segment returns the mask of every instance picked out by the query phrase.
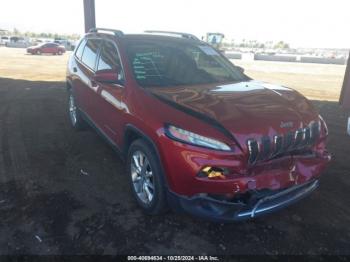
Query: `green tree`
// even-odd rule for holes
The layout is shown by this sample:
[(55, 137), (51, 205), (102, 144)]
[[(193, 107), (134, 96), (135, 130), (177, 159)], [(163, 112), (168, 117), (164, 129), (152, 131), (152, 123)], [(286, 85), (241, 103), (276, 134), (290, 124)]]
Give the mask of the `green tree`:
[(19, 30), (16, 28), (13, 29), (13, 34), (17, 36), (21, 34)]
[(274, 48), (277, 49), (289, 49), (289, 44), (284, 42), (285, 41), (279, 41), (279, 42), (275, 44)]

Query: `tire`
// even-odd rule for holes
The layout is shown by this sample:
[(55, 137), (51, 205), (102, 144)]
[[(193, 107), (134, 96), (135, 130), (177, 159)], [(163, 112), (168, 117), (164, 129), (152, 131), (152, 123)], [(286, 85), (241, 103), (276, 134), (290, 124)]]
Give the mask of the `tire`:
[(37, 55), (41, 55), (42, 54), (40, 50), (37, 50), (36, 53)]
[[(158, 215), (166, 212), (168, 208), (167, 203), (164, 176), (158, 157), (153, 147), (142, 139), (138, 139), (132, 143), (129, 149), (127, 159), (127, 172), (132, 192), (138, 204), (146, 214), (153, 215)], [(140, 168), (136, 168), (138, 164)]]
[(69, 96), (68, 97), (68, 113), (71, 125), (74, 129), (80, 131), (80, 130), (84, 130), (86, 126), (86, 124), (81, 116), (81, 114), (76, 104), (76, 100), (74, 95), (72, 91), (72, 89), (71, 88), (68, 92)]
[(62, 51), (60, 49), (58, 52), (58, 55), (62, 55)]

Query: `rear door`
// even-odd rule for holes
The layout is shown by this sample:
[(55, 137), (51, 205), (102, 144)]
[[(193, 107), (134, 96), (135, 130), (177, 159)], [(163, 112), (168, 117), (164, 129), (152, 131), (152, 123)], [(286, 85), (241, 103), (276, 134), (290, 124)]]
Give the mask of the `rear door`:
[(93, 81), (93, 77), (96, 69), (96, 65), (97, 57), (99, 52), (101, 41), (100, 39), (92, 39), (88, 39), (83, 49), (81, 59), (77, 61), (76, 67), (72, 69), (77, 72), (76, 73), (78, 77), (76, 81), (77, 92), (79, 97), (78, 101), (80, 109), (95, 123), (99, 122), (98, 121), (98, 111), (94, 109), (96, 109), (96, 103), (98, 96), (99, 86)]
[(84, 86), (87, 78), (84, 73), (82, 69), (81, 62), (82, 55), (86, 44), (86, 39), (84, 39), (80, 42), (78, 47), (73, 55), (72, 59), (69, 59), (68, 71), (69, 69), (68, 76), (69, 78), (72, 83), (74, 96), (78, 106), (80, 110), (84, 111), (85, 113), (86, 109), (85, 101), (82, 99), (85, 88)]
[(97, 70), (115, 70), (120, 69), (120, 83), (116, 84), (104, 83), (98, 82), (99, 89), (98, 93), (99, 93), (98, 101), (94, 105), (93, 111), (98, 112), (98, 117), (99, 125), (107, 136), (116, 144), (120, 146), (122, 139), (125, 114), (127, 111), (127, 107), (123, 101), (125, 89), (124, 84), (124, 73), (118, 49), (115, 43), (109, 40), (103, 40), (103, 43), (97, 64)]

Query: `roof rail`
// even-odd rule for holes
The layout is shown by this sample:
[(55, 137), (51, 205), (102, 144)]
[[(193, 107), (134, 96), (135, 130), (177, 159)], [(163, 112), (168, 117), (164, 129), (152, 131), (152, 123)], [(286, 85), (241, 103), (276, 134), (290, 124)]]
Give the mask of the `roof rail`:
[(192, 34), (180, 32), (165, 31), (153, 30), (146, 30), (145, 33), (157, 34), (170, 35), (174, 35), (193, 40), (200, 41), (197, 37)]
[(125, 34), (120, 30), (111, 29), (105, 28), (91, 28), (89, 31), (89, 33), (98, 33), (99, 31), (103, 31), (115, 33), (113, 34), (117, 36), (122, 36)]

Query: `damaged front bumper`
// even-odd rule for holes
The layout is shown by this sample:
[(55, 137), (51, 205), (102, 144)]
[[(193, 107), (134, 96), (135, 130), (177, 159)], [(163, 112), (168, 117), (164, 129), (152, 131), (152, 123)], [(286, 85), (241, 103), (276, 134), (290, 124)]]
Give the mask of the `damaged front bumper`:
[(236, 202), (225, 200), (219, 200), (212, 197), (200, 194), (192, 197), (189, 197), (178, 195), (172, 192), (169, 195), (171, 203), (176, 207), (194, 215), (217, 222), (226, 222), (239, 221), (253, 218), (282, 209), (302, 199), (307, 196), (317, 188), (319, 184), (319, 180), (313, 180), (303, 184), (294, 186), (281, 190), (275, 191), (268, 195), (254, 200), (253, 203), (248, 204), (241, 201)]

